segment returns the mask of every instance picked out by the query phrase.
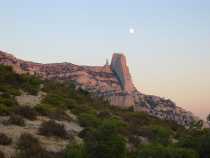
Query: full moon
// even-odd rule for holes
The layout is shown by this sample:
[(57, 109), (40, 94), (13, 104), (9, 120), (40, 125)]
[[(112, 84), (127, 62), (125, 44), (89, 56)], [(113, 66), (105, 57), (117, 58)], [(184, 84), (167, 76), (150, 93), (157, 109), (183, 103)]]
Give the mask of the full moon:
[(134, 34), (135, 32), (134, 28), (129, 28), (129, 32), (130, 34)]

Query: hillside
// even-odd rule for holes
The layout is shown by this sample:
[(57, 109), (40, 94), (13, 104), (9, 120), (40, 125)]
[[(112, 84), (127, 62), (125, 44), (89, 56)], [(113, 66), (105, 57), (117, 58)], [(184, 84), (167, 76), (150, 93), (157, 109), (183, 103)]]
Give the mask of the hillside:
[(132, 78), (127, 65), (126, 58), (123, 54), (113, 54), (112, 60), (110, 66), (108, 63), (103, 66), (81, 66), (70, 63), (59, 63), (45, 64), (30, 62), (18, 59), (13, 56), (13, 55), (0, 51), (0, 64), (8, 65), (12, 67), (15, 72), (19, 74), (26, 74), (26, 73), (40, 77), (43, 79), (52, 80), (62, 81), (66, 82), (70, 81), (73, 82), (76, 88), (80, 88), (91, 93), (92, 96), (102, 97), (103, 99), (108, 101), (112, 105), (124, 108), (134, 107), (132, 108), (136, 111), (142, 111), (146, 112), (151, 115), (165, 120), (171, 120), (176, 122), (181, 125), (188, 126), (194, 121), (199, 119), (191, 113), (177, 106), (173, 101), (156, 96), (143, 94), (136, 89), (132, 81)]
[(189, 129), (183, 127), (172, 121), (163, 121), (144, 112), (135, 112), (133, 108), (123, 109), (116, 106), (111, 106), (108, 101), (104, 101), (102, 98), (94, 97), (88, 92), (76, 87), (75, 83), (70, 81), (61, 82), (44, 79), (26, 74), (16, 74), (11, 67), (0, 65), (0, 158), (8, 157), (27, 158), (108, 158), (148, 158), (152, 157), (167, 158), (205, 158), (210, 157), (210, 129), (201, 129), (202, 125), (199, 122), (191, 125)]

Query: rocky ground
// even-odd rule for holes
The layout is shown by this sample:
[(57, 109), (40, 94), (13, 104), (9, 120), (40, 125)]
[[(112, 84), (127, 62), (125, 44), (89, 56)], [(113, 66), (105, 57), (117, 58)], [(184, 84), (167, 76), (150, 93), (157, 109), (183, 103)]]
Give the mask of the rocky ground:
[(42, 146), (48, 151), (52, 152), (56, 152), (63, 151), (70, 141), (76, 140), (80, 141), (80, 140), (77, 136), (77, 135), (83, 128), (79, 126), (76, 122), (70, 121), (72, 122), (64, 121), (55, 121), (58, 123), (64, 125), (65, 129), (70, 136), (71, 134), (71, 137), (67, 139), (63, 139), (55, 137), (48, 137), (40, 135), (39, 132), (40, 125), (44, 122), (49, 121), (49, 118), (45, 117), (37, 117), (37, 119), (33, 121), (27, 120), (25, 120), (25, 126), (23, 127), (15, 125), (5, 125), (4, 122), (8, 121), (9, 117), (0, 117), (1, 122), (0, 123), (0, 127), (1, 131), (0, 132), (6, 135), (10, 138), (12, 139), (12, 144), (11, 144), (7, 146), (3, 145), (0, 145), (0, 150), (3, 151), (6, 157), (10, 158), (15, 155), (16, 149), (16, 145), (18, 140), (23, 133), (28, 133), (34, 136), (40, 141)]

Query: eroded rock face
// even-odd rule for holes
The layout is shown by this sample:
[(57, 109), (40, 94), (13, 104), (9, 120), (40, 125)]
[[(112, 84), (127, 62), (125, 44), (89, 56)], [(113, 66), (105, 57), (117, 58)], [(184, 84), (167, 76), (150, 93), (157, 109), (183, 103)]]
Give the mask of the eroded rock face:
[(112, 58), (111, 67), (114, 73), (116, 73), (117, 76), (119, 80), (122, 87), (122, 91), (123, 89), (126, 92), (131, 93), (136, 90), (135, 89), (135, 88), (132, 81), (131, 77), (126, 61), (126, 57), (122, 54), (120, 54), (114, 53)]
[(176, 106), (175, 103), (167, 99), (161, 98), (156, 96), (146, 95), (141, 93), (136, 89), (134, 85), (127, 65), (125, 56), (122, 54), (113, 54), (111, 65), (106, 64), (105, 66), (82, 66), (76, 65), (69, 63), (61, 63), (43, 64), (25, 61), (18, 59), (11, 55), (0, 51), (0, 64), (8, 65), (12, 66), (14, 70), (18, 73), (27, 73), (37, 75), (45, 79), (50, 79), (64, 81), (73, 81), (77, 88), (81, 88), (86, 90), (96, 96), (101, 97), (107, 100), (113, 105), (123, 107), (134, 107), (134, 111), (144, 111), (152, 115), (162, 119), (172, 120), (182, 125), (189, 125), (192, 121), (196, 119), (193, 114), (181, 108)]

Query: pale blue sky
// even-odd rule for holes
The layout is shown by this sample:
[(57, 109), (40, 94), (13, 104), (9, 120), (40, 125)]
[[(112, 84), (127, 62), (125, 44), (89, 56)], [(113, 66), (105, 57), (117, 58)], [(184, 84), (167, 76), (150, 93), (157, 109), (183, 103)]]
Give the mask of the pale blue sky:
[[(138, 89), (145, 93), (163, 96), (173, 99), (180, 106), (192, 111), (198, 115), (204, 117), (210, 110), (210, 0), (106, 0), (106, 1), (92, 0), (0, 0), (0, 49), (6, 51), (10, 52), (20, 58), (46, 63), (68, 61), (76, 64), (95, 65), (103, 65), (106, 58), (111, 58), (112, 52), (124, 52), (127, 56), (133, 79)], [(132, 35), (128, 32), (130, 27), (134, 28), (136, 33)]]

